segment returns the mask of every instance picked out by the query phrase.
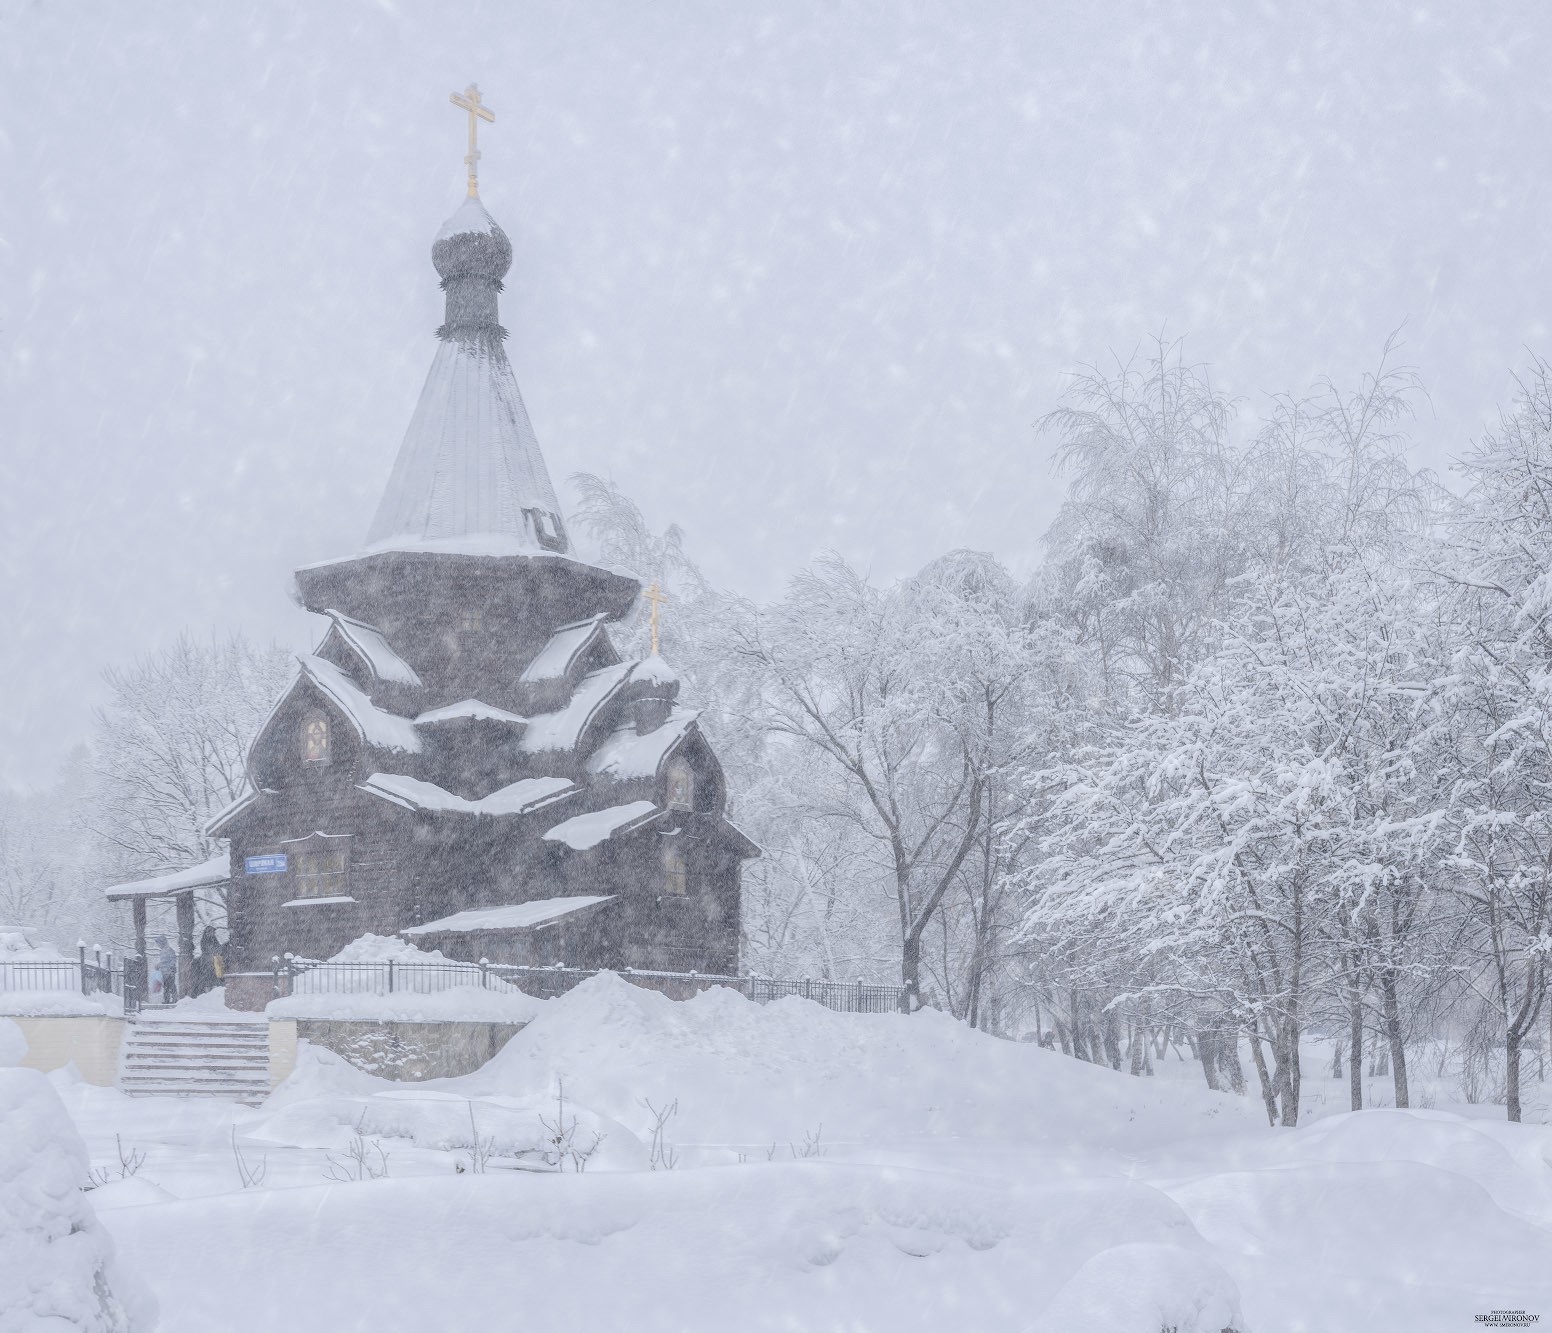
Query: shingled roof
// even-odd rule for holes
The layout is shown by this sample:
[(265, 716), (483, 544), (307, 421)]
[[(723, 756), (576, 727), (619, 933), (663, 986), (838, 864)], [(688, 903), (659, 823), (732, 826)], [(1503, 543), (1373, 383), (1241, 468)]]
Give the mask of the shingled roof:
[(444, 226), (433, 247), (433, 258), (446, 290), (447, 315), (439, 346), (367, 538), (369, 549), (413, 549), (449, 543), (506, 554), (522, 550), (568, 552), (559, 504), (503, 344), (505, 332), (497, 323), (497, 293), (511, 260), (511, 244), (477, 198), (469, 198)]

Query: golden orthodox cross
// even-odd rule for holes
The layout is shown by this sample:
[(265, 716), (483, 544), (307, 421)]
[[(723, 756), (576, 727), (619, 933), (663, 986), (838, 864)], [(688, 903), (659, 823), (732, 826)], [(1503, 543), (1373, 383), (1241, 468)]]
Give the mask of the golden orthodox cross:
[(479, 119), (494, 123), (495, 115), (492, 110), (484, 106), (477, 85), (471, 84), (463, 94), (453, 93), (450, 98), (452, 103), (467, 111), (469, 123), (469, 153), (464, 159), (468, 170), (468, 197), (477, 197), (477, 163), (481, 155), (477, 147), (477, 126)]
[(641, 596), (651, 604), (650, 622), (651, 638), (651, 653), (657, 655), (659, 648), (659, 622), (660, 606), (668, 601), (667, 595), (661, 591), (658, 583), (654, 583), (642, 592)]

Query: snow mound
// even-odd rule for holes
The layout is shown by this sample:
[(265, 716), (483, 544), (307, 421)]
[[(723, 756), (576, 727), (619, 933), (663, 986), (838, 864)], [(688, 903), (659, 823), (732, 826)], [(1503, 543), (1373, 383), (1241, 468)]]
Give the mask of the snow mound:
[(677, 1001), (602, 973), (547, 1004), (484, 1068), (458, 1082), (472, 1092), (521, 1096), (550, 1087), (561, 1077), (578, 1102), (644, 1132), (641, 1099), (680, 1105), (676, 1128), (682, 1141), (763, 1150), (773, 1143), (801, 1145), (812, 1132), (833, 1143), (904, 1137), (959, 1137), (1133, 1148), (1215, 1130), (1260, 1129), (1262, 1115), (1248, 1100), (1131, 1078), (1028, 1045), (993, 1038), (936, 1011), (881, 1015), (842, 1014), (794, 997), (759, 1006), (729, 988), (714, 987), (687, 1001)]
[(98, 1223), (82, 1186), (89, 1170), (86, 1149), (57, 1093), (43, 1074), (31, 1070), (0, 1069), (0, 1328), (119, 1333), (151, 1327), (156, 1309), (138, 1284), (114, 1264), (113, 1244)]
[(1112, 1247), (1088, 1259), (1061, 1288), (1029, 1333), (1073, 1333), (1087, 1328), (1108, 1333), (1246, 1333), (1238, 1289), (1227, 1271), (1201, 1254), (1178, 1246), (1154, 1243), (1135, 1243)]
[(567, 1088), (564, 1106), (557, 1106), (557, 1087), (520, 1097), (470, 1095), (460, 1090), (462, 1080), (443, 1080), (409, 1085), (383, 1080), (360, 1070), (328, 1051), (305, 1042), (299, 1045), (298, 1067), (265, 1104), (265, 1113), (245, 1127), (248, 1137), (274, 1143), (331, 1151), (343, 1150), (356, 1134), (383, 1141), (391, 1154), (395, 1141), (434, 1151), (466, 1152), (477, 1137), (499, 1158), (520, 1160), (534, 1170), (544, 1167), (548, 1125), (569, 1127), (569, 1142), (592, 1151), (584, 1166), (587, 1171), (644, 1171), (650, 1168), (649, 1151), (630, 1128), (573, 1100)]
[(372, 963), (450, 963), (451, 961), (438, 951), (423, 950), (395, 936), (384, 936), (367, 933), (352, 941), (327, 961), (331, 963), (351, 964)]
[(19, 1017), (46, 1017), (123, 1015), (122, 998), (106, 994), (83, 995), (78, 991), (66, 989), (19, 990), (0, 990), (0, 1015)]
[(72, 962), (51, 945), (32, 943), (24, 931), (0, 931), (0, 964), (10, 961)]

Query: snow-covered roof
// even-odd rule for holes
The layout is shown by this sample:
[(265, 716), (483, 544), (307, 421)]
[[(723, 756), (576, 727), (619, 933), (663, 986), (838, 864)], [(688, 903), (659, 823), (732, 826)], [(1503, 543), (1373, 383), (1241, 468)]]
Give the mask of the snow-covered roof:
[(195, 866), (145, 879), (113, 885), (105, 890), (105, 896), (112, 900), (164, 896), (222, 884), (229, 880), (230, 859), (225, 852)]
[(423, 712), (414, 719), (414, 726), (425, 726), (465, 719), (492, 721), (517, 726), (526, 726), (528, 719), (514, 713), (484, 703), (476, 699), (466, 699), (459, 702)]
[(417, 687), (423, 684), (416, 672), (393, 649), (379, 630), (330, 608), (323, 613), (329, 617), (345, 642), (353, 649), (376, 678), (381, 681)]
[(525, 814), (542, 808), (578, 790), (574, 783), (565, 778), (547, 777), (526, 778), (500, 788), (477, 800), (461, 797), (433, 783), (404, 775), (377, 772), (358, 784), (358, 789), (390, 801), (404, 808), (430, 812), (496, 816)]
[(622, 727), (607, 736), (585, 763), (588, 772), (622, 781), (655, 777), (668, 754), (682, 741), (699, 715), (698, 711), (674, 707), (666, 721), (653, 731), (641, 735), (632, 727)]
[(603, 633), (602, 626), (606, 616), (600, 613), (586, 620), (560, 627), (519, 676), (521, 682), (530, 684), (563, 679), (567, 676), (581, 653)]
[(475, 234), (493, 234), (500, 229), (477, 196), (468, 196), (446, 221), (436, 236), (435, 240), (446, 240), (458, 235)]
[(257, 801), (261, 795), (273, 795), (274, 791), (270, 789), (253, 790), (249, 789), (209, 819), (204, 830), (206, 837), (220, 837), (219, 830), (227, 824), (230, 820)]
[(508, 359), (492, 323), (493, 336), (485, 338), (447, 338), (440, 342), (367, 538), (368, 548), (393, 549), (400, 543), (496, 536), (524, 551), (570, 549), (559, 515), (560, 507)]
[(629, 678), (636, 663), (625, 662), (609, 666), (588, 674), (581, 679), (566, 706), (555, 712), (533, 716), (521, 742), (521, 747), (525, 752), (570, 751), (577, 747), (588, 724), (607, 701)]
[(448, 933), (519, 931), (543, 927), (573, 913), (615, 900), (615, 895), (591, 895), (554, 898), (488, 908), (466, 910), (438, 920), (408, 928), (400, 932), (405, 937), (427, 936)]
[(477, 803), (481, 813), (494, 815), (530, 813), (581, 790), (575, 784), (566, 778), (550, 777), (532, 777), (523, 779), (493, 791)]
[(544, 833), (543, 840), (561, 843), (575, 850), (587, 850), (621, 834), (629, 832), (652, 820), (659, 814), (658, 808), (652, 801), (643, 800), (586, 813), (564, 821)]
[(374, 747), (411, 753), (421, 752), (421, 742), (410, 720), (379, 708), (334, 664), (310, 654), (298, 656), (303, 671), (340, 709), (366, 743)]
[(658, 685), (679, 685), (681, 677), (659, 654), (653, 653), (641, 661), (633, 675), (633, 680)]
[(733, 844), (739, 855), (747, 859), (757, 858), (763, 855), (763, 849), (740, 828), (724, 815), (718, 815), (717, 822), (727, 840)]

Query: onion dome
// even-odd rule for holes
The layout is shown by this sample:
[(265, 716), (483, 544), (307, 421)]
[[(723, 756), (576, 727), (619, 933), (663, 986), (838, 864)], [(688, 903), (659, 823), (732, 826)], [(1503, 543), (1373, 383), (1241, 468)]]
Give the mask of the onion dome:
[(499, 284), (510, 268), (513, 256), (512, 246), (504, 231), (491, 217), (478, 197), (471, 196), (465, 200), (439, 231), (432, 248), (432, 261), (444, 284), (455, 278), (476, 278)]

